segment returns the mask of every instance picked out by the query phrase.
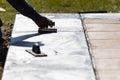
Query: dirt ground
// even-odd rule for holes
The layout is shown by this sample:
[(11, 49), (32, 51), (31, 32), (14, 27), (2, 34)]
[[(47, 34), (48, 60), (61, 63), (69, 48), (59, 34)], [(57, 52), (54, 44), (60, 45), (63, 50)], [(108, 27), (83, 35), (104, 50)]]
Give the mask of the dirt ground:
[(1, 80), (3, 69), (2, 71), (2, 67), (0, 67), (0, 80)]
[[(10, 24), (5, 25), (9, 27), (5, 28), (2, 28), (3, 36), (4, 41), (5, 40), (3, 44), (4, 45), (0, 44), (0, 51), (1, 49), (0, 54), (1, 54), (0, 57), (0, 62), (4, 63), (5, 61), (5, 60), (9, 46), (10, 38), (11, 40), (12, 27), (14, 25)], [(3, 68), (3, 64), (0, 64), (0, 80), (1, 80), (3, 70), (2, 66)], [(2, 46), (2, 47), (1, 48), (1, 46)]]

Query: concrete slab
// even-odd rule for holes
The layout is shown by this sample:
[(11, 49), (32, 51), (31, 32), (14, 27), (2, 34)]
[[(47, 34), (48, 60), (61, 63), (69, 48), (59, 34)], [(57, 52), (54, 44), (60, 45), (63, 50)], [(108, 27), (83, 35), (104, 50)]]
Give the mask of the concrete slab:
[(34, 32), (28, 32), (26, 33), (18, 33), (12, 34), (11, 46), (12, 45), (18, 46), (22, 45), (21, 46), (23, 45), (23, 47), (27, 46), (28, 44), (28, 47), (31, 47), (33, 46), (29, 46), (30, 45), (32, 45), (32, 42), (38, 42), (43, 45), (48, 46), (50, 48), (54, 48), (52, 49), (59, 48), (65, 49), (68, 48), (75, 49), (77, 48), (82, 49), (80, 48), (87, 49), (88, 49), (87, 44), (85, 40), (84, 32), (61, 32), (49, 34), (44, 34), (40, 35)]
[(120, 70), (109, 70), (103, 71), (105, 70), (102, 70), (98, 71), (99, 76), (99, 80), (120, 80), (120, 75), (119, 77), (120, 71)]
[[(46, 79), (59, 80), (64, 79), (59, 77), (60, 76), (66, 77), (66, 80), (73, 79), (80, 80), (78, 79), (87, 80), (94, 80), (94, 75), (92, 71), (90, 56), (89, 57), (88, 50), (84, 39), (84, 33), (80, 32), (79, 33), (67, 32), (63, 32), (61, 33), (51, 34), (39, 35), (31, 37), (29, 36), (31, 34), (29, 33), (17, 33), (14, 35), (13, 33), (13, 36), (21, 36), (19, 37), (13, 37), (11, 41), (12, 42), (10, 47), (6, 62), (4, 76), (3, 75), (3, 80), (7, 80), (9, 79), (16, 80), (23, 79), (21, 80), (32, 79), (37, 80), (42, 79)], [(25, 51), (25, 49), (31, 49), (33, 42), (40, 42), (41, 47), (41, 51), (47, 54), (48, 56), (49, 57), (40, 58), (36, 58), (30, 54)], [(23, 41), (20, 37), (25, 35), (26, 36), (26, 34), (28, 34), (29, 38), (27, 37), (24, 37)], [(28, 76), (24, 76), (25, 73)], [(36, 76), (40, 77), (38, 78), (34, 77)], [(41, 77), (44, 76), (46, 77)], [(13, 73), (15, 74), (12, 74)], [(88, 77), (90, 78), (87, 78)]]
[(90, 32), (98, 32), (96, 31), (101, 32), (119, 32), (120, 30), (120, 24), (96, 24), (92, 23), (94, 24), (85, 24), (86, 28), (87, 31)]
[[(40, 58), (36, 58), (29, 54), (30, 53), (25, 52), (24, 48), (15, 47), (11, 46), (10, 49), (11, 50), (8, 56), (9, 58), (7, 59), (5, 71), (3, 75), (3, 80), (13, 79), (14, 80), (18, 80), (23, 79), (21, 80), (31, 79), (38, 80), (42, 79), (47, 80), (49, 79), (54, 80), (60, 80), (65, 78), (65, 80), (69, 80), (73, 79), (77, 80), (81, 79), (82, 80), (94, 80), (93, 73), (90, 72), (92, 72), (92, 68), (91, 68), (89, 63), (90, 63), (88, 58), (84, 55), (85, 52), (83, 53), (78, 49), (71, 50), (66, 52), (66, 50), (64, 53), (64, 50), (56, 50), (57, 53), (53, 52), (51, 50), (44, 48), (46, 49), (45, 51), (43, 47), (42, 51), (43, 51), (48, 54), (48, 57)], [(19, 53), (17, 53), (13, 51), (14, 49), (17, 50), (19, 50)]]
[[(43, 14), (52, 19), (57, 23), (58, 33), (44, 34), (41, 35), (37, 34), (36, 29), (37, 31), (37, 26), (35, 30), (35, 28), (33, 29), (35, 26), (35, 24), (27, 18), (23, 16), (19, 15), (17, 15), (15, 23), (14, 28), (12, 35), (12, 38), (8, 54), (5, 66), (2, 80), (10, 80), (8, 79), (15, 80), (29, 80), (27, 79), (34, 80), (95, 80), (95, 76), (93, 70), (92, 64), (89, 53), (88, 48), (85, 37), (81, 22), (79, 18), (74, 15), (72, 17), (68, 17), (68, 19), (66, 13), (64, 19), (62, 17), (64, 16), (63, 13), (61, 18), (57, 15), (59, 14), (55, 15), (58, 18), (54, 17), (53, 13), (51, 16), (46, 14)], [(42, 52), (43, 52), (49, 56), (46, 57), (35, 57), (24, 50), (29, 49), (31, 49), (34, 42), (38, 42), (40, 46)]]
[(51, 19), (80, 19), (80, 18), (79, 14), (75, 13), (39, 13), (42, 15), (47, 17)]
[(108, 59), (96, 59), (95, 61), (96, 65), (96, 69), (99, 70), (120, 70), (120, 65), (119, 62), (120, 64), (120, 59), (118, 58), (113, 59), (115, 58), (110, 58)]
[(120, 20), (118, 18), (114, 19), (103, 19), (105, 18), (97, 19), (99, 18), (95, 19), (97, 18), (94, 18), (90, 19), (86, 19), (85, 18), (84, 23), (89, 24), (116, 24), (114, 23), (119, 24), (120, 22)]
[(95, 49), (120, 49), (120, 44), (119, 40), (91, 40), (90, 43), (92, 44), (92, 48)]
[(102, 19), (100, 18), (105, 19), (115, 19), (120, 18), (120, 13), (96, 13), (98, 14), (94, 13), (90, 13), (88, 14), (81, 14), (82, 18), (97, 18)]
[[(67, 19), (67, 15), (63, 18), (64, 15), (63, 15), (59, 17), (57, 16), (60, 14), (54, 15), (56, 14), (53, 15), (52, 13), (51, 17), (49, 13), (49, 15), (46, 14), (45, 16), (49, 18), (55, 22), (55, 27), (57, 28), (58, 32), (70, 32), (79, 31), (77, 32), (82, 31), (83, 31), (83, 29), (81, 25), (82, 24), (80, 19), (78, 17), (77, 19), (75, 15), (74, 19), (73, 17), (68, 17), (70, 16), (69, 14)], [(16, 18), (15, 25), (17, 25), (13, 28), (13, 32), (37, 32), (38, 30), (38, 28), (36, 24), (30, 19), (22, 15), (17, 15)]]
[(110, 40), (108, 39), (113, 40), (119, 40), (120, 38), (120, 32), (88, 32), (89, 39), (93, 40), (91, 39), (98, 40)]
[(92, 50), (94, 58), (97, 59), (106, 59), (109, 58), (107, 59), (116, 58), (120, 58), (120, 49), (94, 49)]
[(119, 40), (120, 34), (119, 36), (120, 28), (120, 22), (119, 17), (120, 19), (120, 13), (106, 13), (100, 14), (102, 13), (98, 14), (100, 13), (96, 14), (82, 14), (82, 17), (84, 20), (85, 27), (86, 33), (88, 36), (88, 41), (89, 39), (91, 50), (92, 48), (91, 52), (94, 62), (96, 70), (97, 75), (97, 79), (100, 80), (120, 80), (119, 73), (120, 75), (120, 64), (119, 66), (120, 61), (119, 59), (120, 55), (119, 50), (120, 52), (120, 48), (119, 44), (120, 46)]

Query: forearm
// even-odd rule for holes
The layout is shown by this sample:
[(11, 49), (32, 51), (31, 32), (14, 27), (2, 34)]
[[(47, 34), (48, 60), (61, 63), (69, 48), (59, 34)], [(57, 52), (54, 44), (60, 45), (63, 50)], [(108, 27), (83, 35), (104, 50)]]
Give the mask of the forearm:
[(40, 16), (41, 17), (29, 4), (24, 0), (7, 0), (14, 8), (22, 14), (34, 20), (35, 21), (39, 20)]

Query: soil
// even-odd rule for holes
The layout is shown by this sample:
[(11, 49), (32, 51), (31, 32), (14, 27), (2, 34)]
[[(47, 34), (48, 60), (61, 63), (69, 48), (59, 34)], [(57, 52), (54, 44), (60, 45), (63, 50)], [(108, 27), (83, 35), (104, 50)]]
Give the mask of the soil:
[(0, 69), (0, 80), (1, 80), (3, 70), (1, 66)]
[(3, 28), (2, 30), (3, 34), (3, 40), (0, 40), (0, 80), (1, 80), (3, 70), (6, 58), (9, 46), (9, 43), (11, 39), (11, 35), (13, 26), (13, 24), (7, 24), (7, 26), (6, 24), (7, 28)]

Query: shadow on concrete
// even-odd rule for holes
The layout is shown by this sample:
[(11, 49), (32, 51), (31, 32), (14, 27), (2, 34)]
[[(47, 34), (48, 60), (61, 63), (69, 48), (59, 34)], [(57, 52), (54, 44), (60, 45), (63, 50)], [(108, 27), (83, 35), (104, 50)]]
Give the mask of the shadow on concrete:
[[(21, 36), (12, 38), (11, 41), (10, 45), (17, 46), (28, 47), (32, 47), (35, 42), (23, 41), (26, 39), (36, 36), (41, 35), (37, 33), (33, 34), (23, 35)], [(44, 46), (44, 44), (40, 41), (36, 43), (39, 43), (39, 46)]]

